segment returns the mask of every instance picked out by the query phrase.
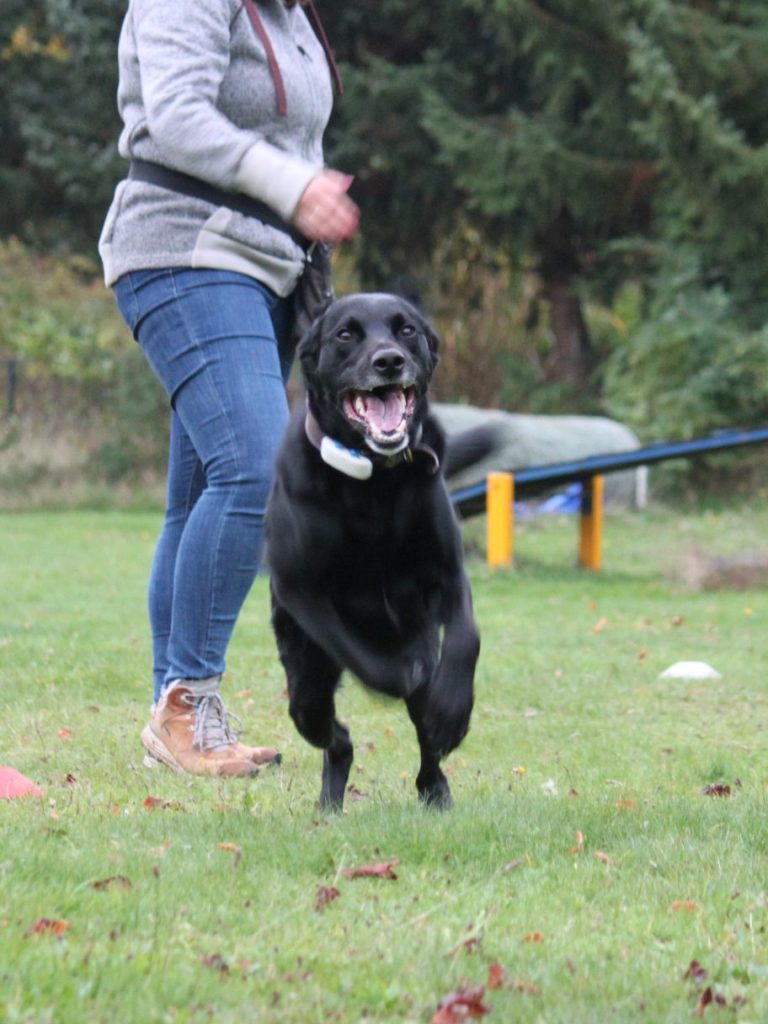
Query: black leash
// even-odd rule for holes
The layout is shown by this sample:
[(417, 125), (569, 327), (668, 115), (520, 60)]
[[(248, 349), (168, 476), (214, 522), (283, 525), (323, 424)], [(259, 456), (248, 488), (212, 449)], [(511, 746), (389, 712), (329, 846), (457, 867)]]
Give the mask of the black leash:
[(171, 169), (159, 164), (141, 159), (133, 158), (129, 163), (128, 180), (138, 181), (164, 188), (218, 206), (222, 206), (249, 217), (256, 219), (269, 226), (286, 233), (305, 251), (310, 243), (297, 229), (284, 220), (264, 202), (240, 193), (224, 190), (185, 173)]

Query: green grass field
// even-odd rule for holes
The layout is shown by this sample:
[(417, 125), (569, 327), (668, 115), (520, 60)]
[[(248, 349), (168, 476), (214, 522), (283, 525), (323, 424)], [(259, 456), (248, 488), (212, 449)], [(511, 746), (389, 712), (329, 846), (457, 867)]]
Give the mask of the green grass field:
[[(690, 549), (726, 554), (767, 550), (765, 504), (687, 514), (660, 509), (607, 519), (604, 572), (596, 576), (575, 569), (576, 522), (565, 520), (524, 523), (517, 535), (518, 569), (490, 574), (476, 554), (469, 561), (483, 642), (472, 731), (447, 764), (456, 805), (450, 814), (422, 810), (415, 796), (416, 742), (403, 706), (373, 698), (350, 680), (338, 702), (357, 747), (345, 815), (323, 816), (315, 809), (321, 757), (292, 730), (269, 626), (266, 580), (258, 579), (232, 642), (226, 686), (229, 702), (247, 726), (245, 741), (279, 744), (285, 763), (249, 781), (187, 778), (143, 767), (138, 737), (151, 701), (143, 593), (159, 517), (153, 513), (40, 512), (0, 516), (0, 765), (13, 766), (42, 786), (45, 798), (0, 802), (0, 1021), (129, 1024), (227, 1022), (430, 1022), (449, 993), (482, 986), (488, 1021), (553, 1024), (768, 1020), (768, 673), (766, 588), (695, 592), (671, 578)], [(659, 680), (660, 671), (680, 660), (704, 660), (723, 673), (718, 681)], [(395, 878), (348, 878), (347, 869), (393, 860)], [(470, 1020), (456, 1008), (435, 1020)], [(475, 549), (480, 524), (470, 524), (470, 549)]]

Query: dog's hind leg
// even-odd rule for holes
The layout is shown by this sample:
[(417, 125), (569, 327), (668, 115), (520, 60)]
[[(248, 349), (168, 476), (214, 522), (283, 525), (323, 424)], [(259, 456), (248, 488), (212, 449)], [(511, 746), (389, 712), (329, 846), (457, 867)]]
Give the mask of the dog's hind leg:
[(423, 723), (422, 713), (424, 689), (418, 691), (406, 700), (407, 709), (415, 727), (420, 748), (421, 759), (420, 768), (416, 781), (416, 787), (421, 801), (427, 806), (443, 810), (449, 809), (454, 806), (448, 782), (440, 767), (440, 758), (429, 743)]
[(322, 783), (319, 803), (319, 807), (341, 811), (349, 773), (353, 759), (353, 748), (347, 727), (335, 719), (333, 726), (333, 738), (331, 743), (324, 751), (323, 760)]

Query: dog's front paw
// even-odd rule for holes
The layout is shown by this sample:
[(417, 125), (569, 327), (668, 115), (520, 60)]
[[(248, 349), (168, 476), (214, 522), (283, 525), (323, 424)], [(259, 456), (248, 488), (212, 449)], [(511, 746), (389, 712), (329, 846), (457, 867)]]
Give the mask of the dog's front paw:
[(421, 778), (417, 779), (417, 788), (420, 799), (425, 806), (437, 810), (450, 810), (453, 806), (453, 801), (448, 783), (441, 771), (439, 776), (427, 782), (422, 782)]
[(468, 732), (472, 709), (472, 701), (452, 699), (447, 701), (438, 694), (428, 699), (425, 710), (423, 724), (431, 749), (440, 757), (445, 757), (460, 744)]

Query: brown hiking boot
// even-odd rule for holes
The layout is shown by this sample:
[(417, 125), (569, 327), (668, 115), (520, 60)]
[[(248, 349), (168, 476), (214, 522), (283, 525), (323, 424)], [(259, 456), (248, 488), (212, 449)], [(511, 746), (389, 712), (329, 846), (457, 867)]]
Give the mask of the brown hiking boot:
[(214, 677), (206, 680), (177, 680), (164, 692), (150, 721), (141, 733), (141, 741), (153, 760), (162, 762), (178, 772), (232, 776), (248, 776), (258, 773), (259, 764), (246, 755), (247, 751), (260, 749), (241, 747), (229, 725), (228, 716), (219, 693), (219, 678)]
[(276, 748), (266, 747), (252, 747), (237, 741), (236, 746), (238, 757), (242, 757), (259, 766), (278, 765), (282, 762), (282, 755)]

